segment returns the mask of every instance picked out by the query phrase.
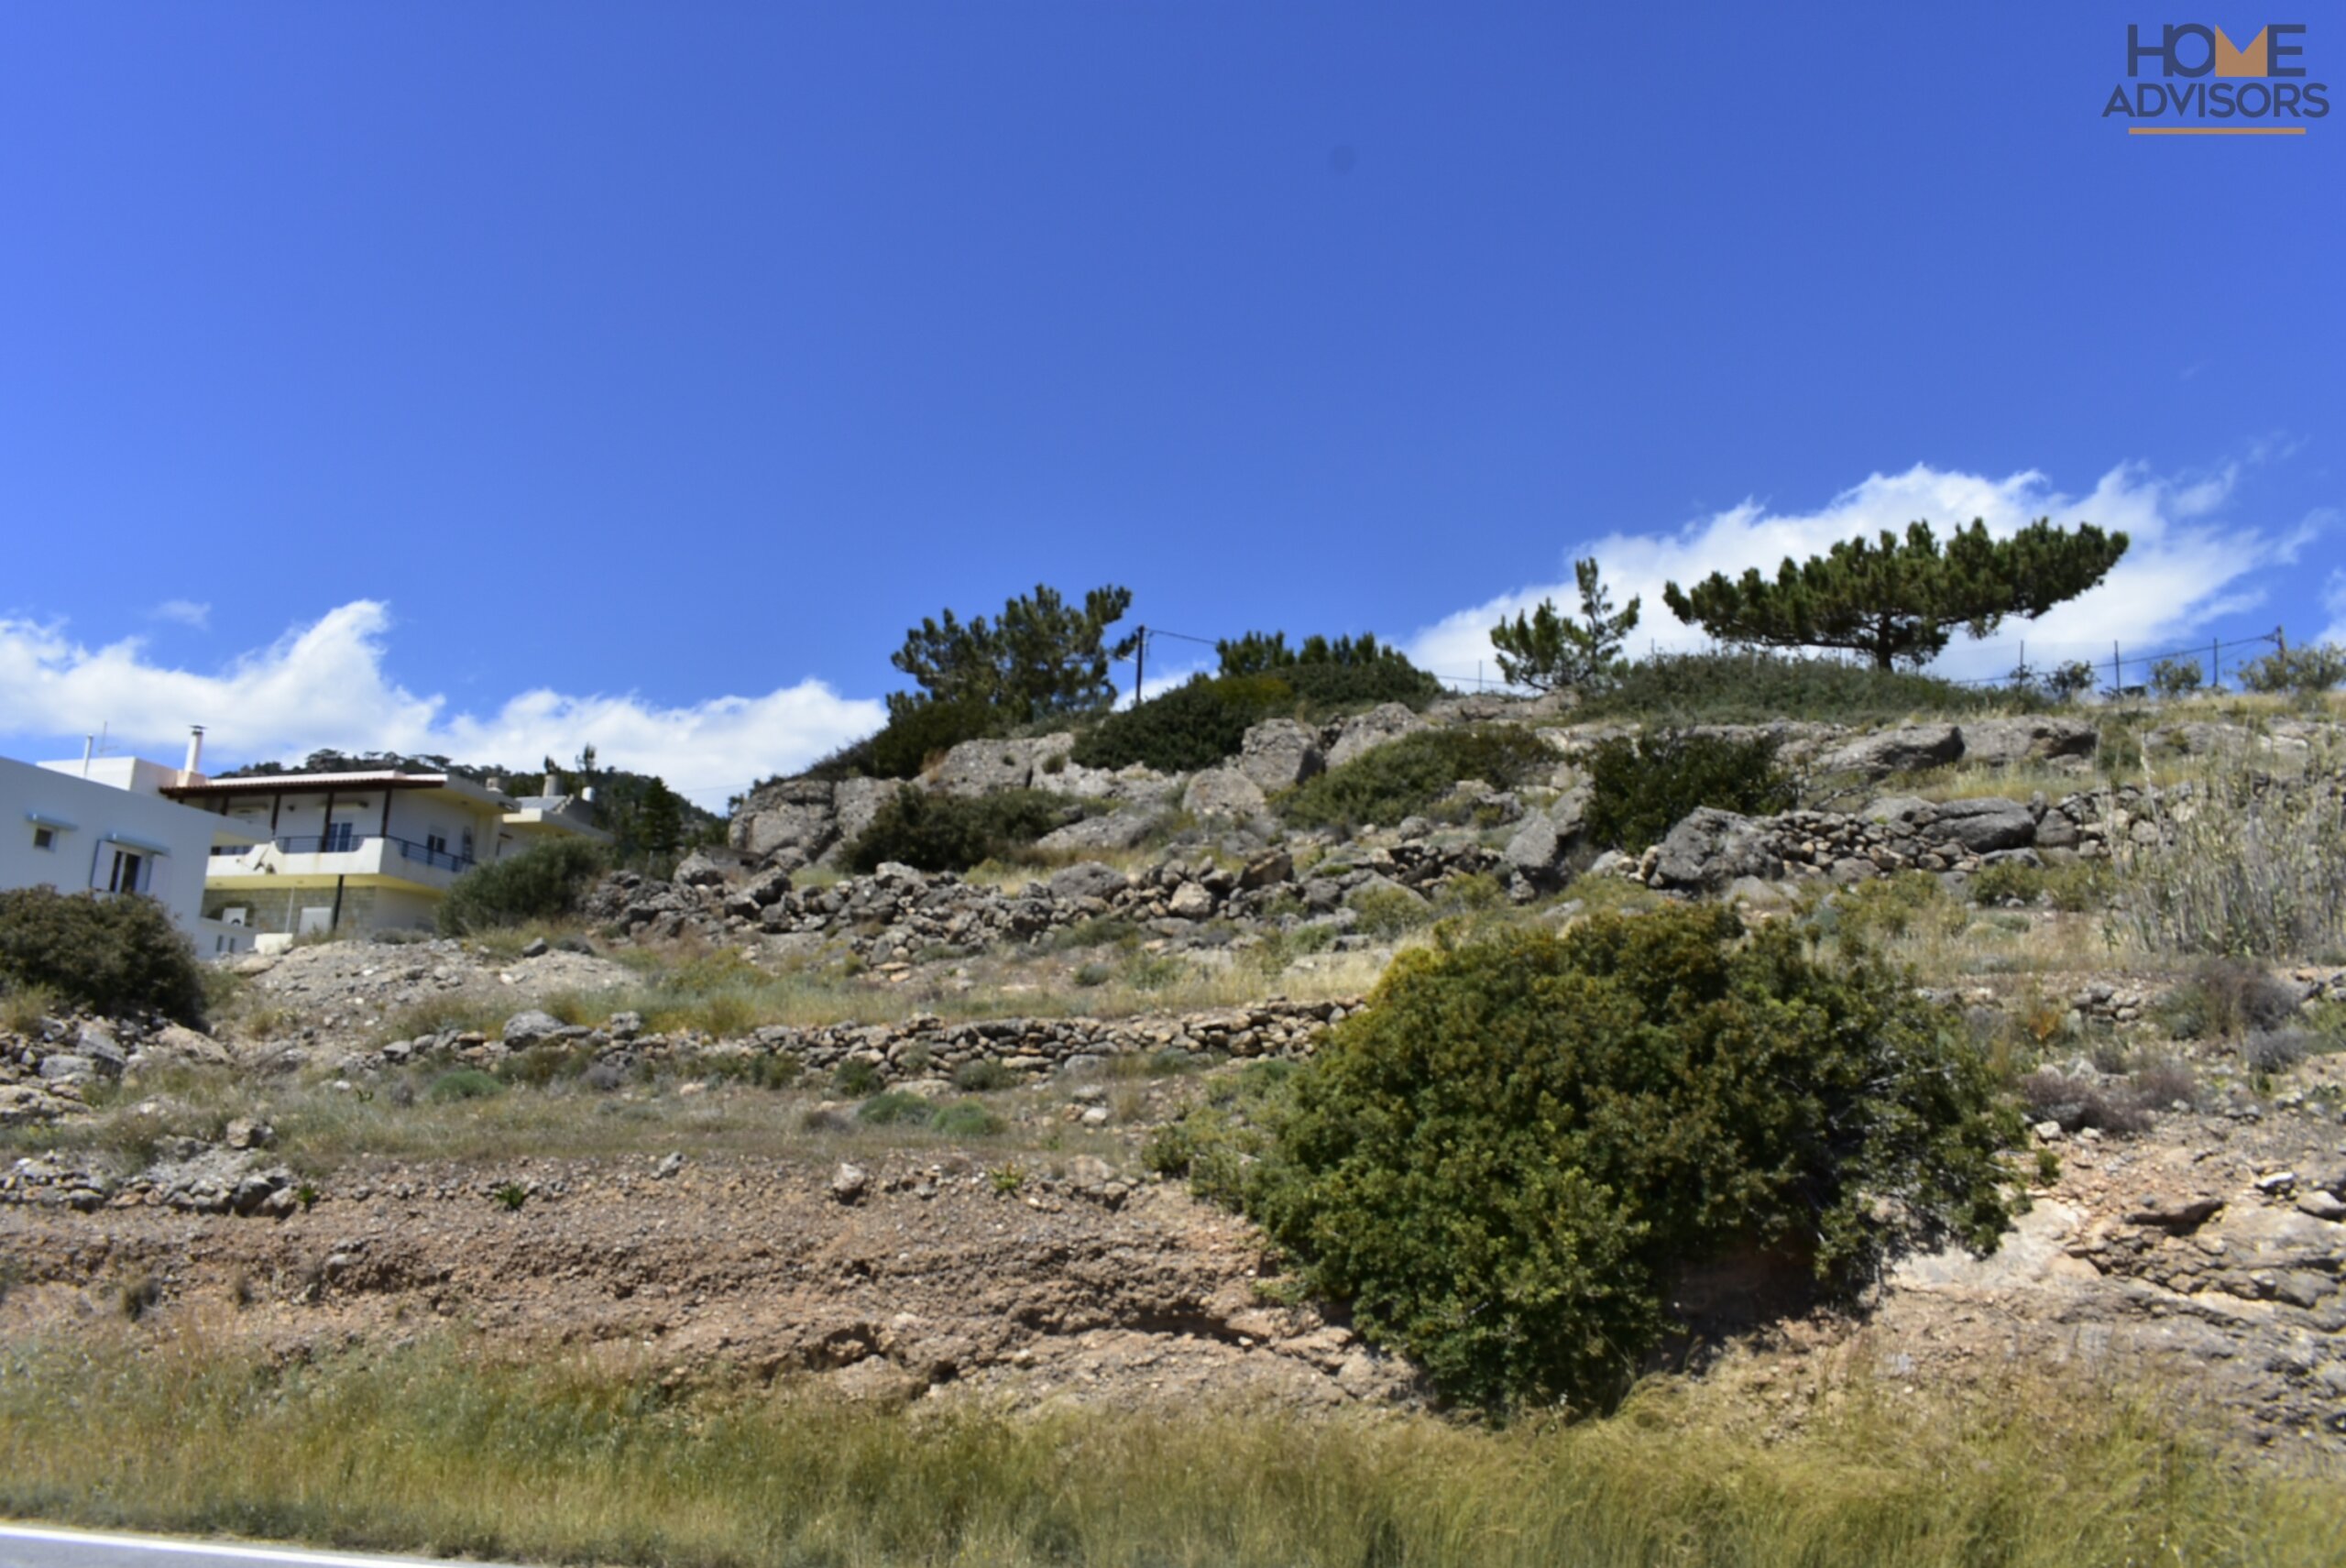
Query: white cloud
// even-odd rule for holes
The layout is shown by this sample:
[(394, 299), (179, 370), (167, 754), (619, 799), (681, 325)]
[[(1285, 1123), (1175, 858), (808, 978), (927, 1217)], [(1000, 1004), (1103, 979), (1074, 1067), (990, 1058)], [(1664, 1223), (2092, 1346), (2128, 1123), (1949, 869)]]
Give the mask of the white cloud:
[(151, 619), (177, 623), (200, 630), (208, 630), (212, 606), (208, 603), (173, 598), (159, 605), (150, 612)]
[(1567, 577), (1572, 558), (1595, 555), (1617, 605), (1643, 600), (1631, 651), (1694, 649), (1705, 644), (1700, 630), (1679, 623), (1661, 600), (1665, 581), (1686, 587), (1717, 570), (1733, 576), (1752, 566), (1770, 576), (1781, 559), (1821, 554), (1836, 542), (1927, 519), (1941, 535), (1979, 517), (2000, 537), (2045, 516), (2064, 526), (2084, 521), (2130, 534), (2130, 550), (2100, 586), (2034, 621), (2009, 619), (1991, 639), (1976, 644), (1959, 634), (1933, 669), (1957, 678), (2001, 674), (2012, 667), (2023, 639), (2034, 665), (2068, 657), (2107, 658), (2112, 639), (2141, 651), (2190, 635), (2216, 618), (2253, 607), (2264, 595), (2247, 580), (2253, 572), (2291, 561), (2305, 543), (2334, 520), (2321, 512), (2286, 529), (2247, 527), (2225, 520), (2240, 469), (2234, 464), (2212, 474), (2163, 479), (2132, 464), (2111, 470), (2086, 495), (2070, 497), (2034, 470), (1999, 479), (1920, 465), (1902, 474), (1872, 476), (1811, 512), (1778, 513), (1753, 500), (1666, 532), (1606, 534), (1571, 544), (1559, 562), (1567, 580), (1522, 587), (1420, 630), (1408, 649), (1419, 663), (1451, 678), (1491, 665), (1489, 627), (1551, 597), (1566, 611), (1577, 608), (1577, 592)]
[(2346, 570), (2333, 570), (2328, 578), (2323, 596), (2324, 608), (2334, 619), (2322, 634), (2321, 641), (2346, 647)]
[(491, 713), (449, 712), (444, 696), (415, 695), (386, 669), (391, 616), (383, 602), (358, 599), (211, 674), (171, 668), (151, 662), (138, 638), (93, 649), (71, 640), (62, 626), (0, 618), (0, 708), (16, 736), (77, 740), (104, 725), (116, 743), (175, 760), (189, 724), (204, 724), (208, 756), (222, 762), (299, 757), (316, 748), (443, 754), (465, 761), (527, 767), (549, 754), (567, 761), (586, 742), (609, 765), (661, 774), (683, 793), (712, 809), (756, 778), (801, 766), (884, 721), (881, 702), (842, 697), (812, 679), (756, 696), (721, 696), (674, 708), (650, 705), (631, 694), (579, 696), (539, 688), (514, 696)]

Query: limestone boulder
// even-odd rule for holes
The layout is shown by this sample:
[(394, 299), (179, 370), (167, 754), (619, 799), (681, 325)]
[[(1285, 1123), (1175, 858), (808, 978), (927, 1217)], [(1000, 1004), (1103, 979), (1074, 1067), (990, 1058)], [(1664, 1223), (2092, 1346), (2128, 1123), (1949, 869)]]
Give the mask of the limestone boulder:
[(1246, 773), (1233, 766), (1202, 771), (1194, 776), (1183, 795), (1182, 806), (1194, 816), (1247, 819), (1264, 813), (1266, 804), (1264, 790)]
[(729, 839), (734, 849), (756, 860), (789, 852), (802, 864), (816, 858), (833, 841), (837, 832), (832, 784), (828, 780), (791, 779), (766, 785), (753, 792), (729, 827)]
[(1966, 763), (1987, 766), (2013, 766), (2031, 762), (2092, 757), (2099, 740), (2096, 726), (2085, 718), (2054, 715), (2034, 715), (2012, 718), (1967, 720), (1959, 729), (1962, 741), (1961, 760)]
[(1316, 735), (1310, 729), (1290, 718), (1271, 718), (1247, 729), (1235, 767), (1267, 795), (1290, 788), (1321, 771), (1326, 763)]
[(1337, 767), (1365, 751), (1429, 727), (1427, 721), (1401, 703), (1387, 703), (1341, 721), (1326, 753), (1327, 766)]
[(1770, 850), (1765, 827), (1747, 816), (1704, 806), (1676, 824), (1660, 846), (1651, 875), (1652, 884), (1676, 890), (1715, 892), (1745, 876), (1770, 882), (1783, 876), (1783, 863)]
[(1995, 796), (1941, 802), (1928, 830), (1930, 836), (1954, 843), (1975, 854), (2021, 849), (2034, 845), (2037, 820), (2026, 803)]
[(1964, 732), (1953, 724), (1907, 725), (1859, 738), (1825, 752), (1819, 762), (1823, 772), (1851, 773), (1875, 778), (1952, 763), (1964, 754)]

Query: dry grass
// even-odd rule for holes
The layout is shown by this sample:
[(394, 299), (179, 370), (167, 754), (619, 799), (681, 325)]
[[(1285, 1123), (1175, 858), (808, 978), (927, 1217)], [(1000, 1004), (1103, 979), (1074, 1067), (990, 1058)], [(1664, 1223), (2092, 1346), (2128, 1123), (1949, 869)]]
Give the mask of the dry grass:
[(1016, 1420), (962, 1407), (896, 1412), (843, 1405), (789, 1385), (767, 1389), (708, 1366), (683, 1384), (656, 1367), (575, 1355), (521, 1363), (452, 1338), (280, 1365), (213, 1342), (199, 1326), (144, 1332), (115, 1325), (0, 1352), (0, 1512), (91, 1524), (281, 1538), (324, 1545), (543, 1561), (674, 1564), (1233, 1565), (1774, 1565), (1899, 1564), (1901, 1568), (2098, 1568), (2100, 1564), (2286, 1565), (2331, 1563), (2346, 1502), (2336, 1485), (2239, 1469), (2161, 1416), (2102, 1387), (2016, 1382), (1986, 1394), (1915, 1397), (1860, 1387), (1809, 1398), (1790, 1433), (1711, 1389), (1657, 1383), (1614, 1420), (1563, 1427), (1532, 1420), (1496, 1432), (1418, 1417), (1328, 1419), (1233, 1410), (1069, 1411)]
[(2130, 937), (2144, 952), (2213, 954), (2275, 959), (2308, 958), (2329, 960), (2346, 954), (2346, 775), (2335, 747), (2315, 754), (2300, 784), (2259, 790), (2246, 767), (2202, 764), (2188, 798), (2165, 797), (2153, 806), (2167, 847), (2128, 855), (2122, 864), (2118, 918)]

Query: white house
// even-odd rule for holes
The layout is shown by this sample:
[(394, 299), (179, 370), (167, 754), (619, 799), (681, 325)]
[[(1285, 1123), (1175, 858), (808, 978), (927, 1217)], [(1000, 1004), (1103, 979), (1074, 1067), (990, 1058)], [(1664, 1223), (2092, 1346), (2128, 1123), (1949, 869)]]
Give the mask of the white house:
[[(97, 777), (79, 777), (80, 762), (49, 768), (0, 757), (0, 887), (51, 886), (63, 893), (145, 894), (161, 903), (206, 958), (250, 946), (251, 933), (203, 918), (207, 868), (215, 848), (244, 848), (247, 839), (236, 824), (150, 792), (135, 791)], [(177, 773), (148, 762), (139, 764), (176, 782)], [(115, 773), (130, 759), (107, 759)]]

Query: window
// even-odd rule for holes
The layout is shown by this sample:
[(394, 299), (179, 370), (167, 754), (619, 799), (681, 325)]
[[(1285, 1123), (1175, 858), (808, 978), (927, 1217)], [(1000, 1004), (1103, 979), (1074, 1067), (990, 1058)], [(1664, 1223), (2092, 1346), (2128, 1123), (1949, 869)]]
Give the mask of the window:
[(343, 821), (329, 824), (322, 843), (322, 850), (328, 853), (347, 852), (355, 848), (356, 828), (352, 822)]
[(146, 858), (138, 853), (117, 848), (113, 853), (107, 883), (107, 892), (120, 894), (135, 894), (141, 890), (140, 879)]
[(38, 825), (33, 831), (33, 848), (38, 850), (49, 851), (54, 850), (56, 842), (55, 828)]

